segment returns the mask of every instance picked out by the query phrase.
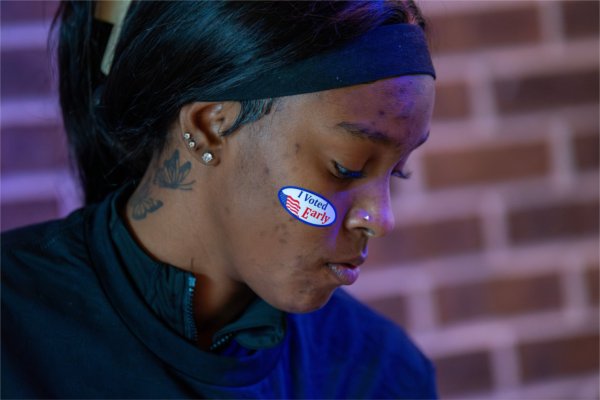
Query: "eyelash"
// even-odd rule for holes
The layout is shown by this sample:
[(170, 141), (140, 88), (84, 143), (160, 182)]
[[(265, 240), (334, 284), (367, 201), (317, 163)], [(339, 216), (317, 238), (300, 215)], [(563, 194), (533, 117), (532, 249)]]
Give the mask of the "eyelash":
[(409, 179), (410, 179), (412, 172), (410, 171), (395, 171), (391, 174), (395, 177), (406, 180)]
[(343, 179), (359, 179), (364, 178), (365, 174), (361, 171), (356, 171), (350, 170), (344, 167), (338, 163), (334, 161), (333, 163), (337, 173), (337, 177)]
[[(341, 179), (360, 179), (365, 177), (364, 171), (356, 171), (350, 170), (344, 167), (338, 163), (334, 161), (333, 163), (337, 173), (337, 177)], [(410, 179), (411, 173), (410, 171), (393, 171), (392, 176), (402, 179)]]

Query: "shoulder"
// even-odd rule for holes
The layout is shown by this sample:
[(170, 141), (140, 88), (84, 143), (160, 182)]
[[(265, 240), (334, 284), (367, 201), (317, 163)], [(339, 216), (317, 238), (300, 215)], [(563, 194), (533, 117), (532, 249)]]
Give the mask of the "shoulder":
[[(19, 229), (1, 234), (1, 295), (3, 316), (2, 341), (11, 340), (21, 342), (19, 336), (26, 335), (37, 338), (43, 331), (43, 336), (50, 338), (67, 331), (65, 326), (76, 322), (80, 325), (93, 321), (113, 320), (111, 308), (103, 287), (100, 282), (97, 269), (98, 261), (91, 256), (92, 247), (98, 247), (98, 237), (90, 237), (91, 219), (95, 214), (96, 206), (90, 206), (76, 211), (64, 219), (52, 221)], [(4, 325), (11, 326), (10, 330), (5, 330)]]
[(383, 397), (396, 395), (407, 396), (414, 398), (436, 398), (434, 368), (429, 360), (414, 343), (403, 329), (360, 302), (339, 288), (325, 307), (313, 313), (294, 316), (296, 323), (305, 327), (298, 327), (305, 335), (309, 336), (312, 343), (317, 346), (332, 359), (353, 360), (351, 368), (355, 371), (365, 369), (376, 380), (379, 387), (377, 394)]
[(85, 252), (85, 212), (83, 208), (74, 212), (66, 218), (20, 228), (1, 234), (1, 242), (2, 270), (3, 274), (15, 272), (20, 270), (29, 272), (42, 271), (49, 269), (62, 268), (66, 265), (80, 262), (80, 255)]
[[(66, 218), (2, 233), (1, 295), (2, 307), (1, 341), (3, 349), (11, 349), (2, 355), (2, 392), (2, 396), (36, 398), (45, 393), (73, 393), (78, 387), (65, 383), (63, 378), (70, 374), (87, 375), (92, 364), (78, 365), (76, 361), (84, 356), (98, 364), (109, 364), (120, 357), (114, 343), (135, 343), (130, 340), (128, 331), (111, 305), (100, 282), (95, 265), (99, 262), (90, 255), (90, 248), (98, 246), (96, 237), (90, 237), (91, 221), (95, 208), (91, 206), (74, 212)], [(89, 387), (91, 394), (96, 389)]]
[(42, 299), (51, 303), (57, 301), (73, 302), (73, 297), (81, 297), (81, 292), (86, 290), (97, 280), (91, 266), (86, 237), (86, 209), (79, 209), (66, 218), (26, 227), (1, 234), (1, 254), (2, 300), (3, 306), (8, 308), (26, 304)]

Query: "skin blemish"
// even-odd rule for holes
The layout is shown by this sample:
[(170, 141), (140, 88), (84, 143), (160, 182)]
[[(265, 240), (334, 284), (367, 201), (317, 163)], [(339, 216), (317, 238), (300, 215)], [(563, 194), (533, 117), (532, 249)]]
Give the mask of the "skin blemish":
[(280, 237), (282, 238), (279, 238), (279, 243), (282, 244), (286, 244), (288, 243), (286, 239), (284, 237)]
[(379, 116), (383, 116), (382, 117), (386, 115), (385, 111), (381, 110), (379, 110), (378, 113)]
[(265, 176), (269, 176), (270, 174), (270, 169), (267, 167), (265, 167), (263, 171)]
[(284, 235), (288, 234), (287, 233), (287, 225), (283, 223), (282, 223), (275, 225), (274, 232), (276, 233), (280, 232)]
[(308, 293), (310, 293), (309, 290), (302, 288), (299, 290), (299, 294), (304, 295)]
[(415, 102), (412, 100), (405, 100), (405, 101), (401, 103), (399, 108), (400, 112), (395, 115), (394, 118), (395, 121), (404, 121), (409, 119), (414, 113), (415, 106)]
[(300, 151), (301, 147), (302, 146), (298, 143), (295, 143), (295, 154), (298, 155)]
[(394, 117), (394, 121), (400, 122), (408, 120), (410, 117), (410, 115), (408, 114), (399, 114)]

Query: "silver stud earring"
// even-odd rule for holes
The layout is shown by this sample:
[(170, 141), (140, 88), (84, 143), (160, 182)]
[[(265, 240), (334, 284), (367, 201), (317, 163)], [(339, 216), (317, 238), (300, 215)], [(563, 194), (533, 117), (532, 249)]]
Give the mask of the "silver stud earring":
[(192, 135), (188, 132), (184, 132), (183, 134), (183, 138), (186, 140), (188, 147), (192, 149), (196, 146), (196, 142), (193, 140)]
[(207, 151), (202, 154), (202, 160), (207, 166), (214, 158), (214, 157), (212, 153), (208, 151)]

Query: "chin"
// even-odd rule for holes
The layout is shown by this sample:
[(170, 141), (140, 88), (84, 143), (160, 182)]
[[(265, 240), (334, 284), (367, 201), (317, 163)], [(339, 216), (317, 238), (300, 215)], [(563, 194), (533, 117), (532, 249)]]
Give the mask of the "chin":
[(270, 304), (276, 308), (289, 313), (301, 314), (316, 311), (326, 305), (333, 293), (333, 291), (328, 291), (325, 293), (308, 293), (300, 294), (295, 298), (290, 299), (288, 293), (283, 295), (287, 297), (282, 301), (278, 301)]

